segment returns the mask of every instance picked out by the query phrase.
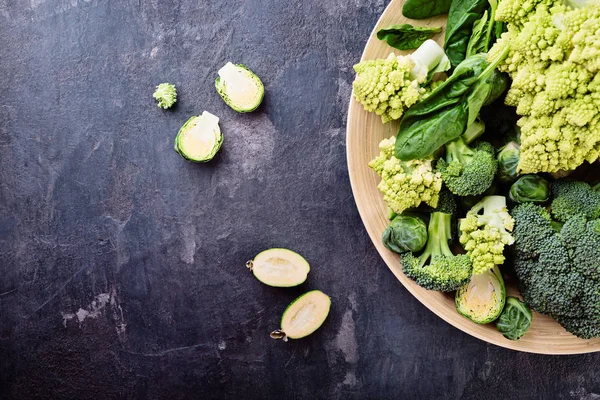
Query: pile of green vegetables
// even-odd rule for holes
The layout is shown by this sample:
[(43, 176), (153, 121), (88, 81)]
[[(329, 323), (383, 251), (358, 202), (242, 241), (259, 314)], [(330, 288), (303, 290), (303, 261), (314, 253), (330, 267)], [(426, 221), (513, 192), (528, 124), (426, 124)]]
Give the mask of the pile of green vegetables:
[[(376, 36), (398, 50), (417, 49), (409, 55), (390, 54), (387, 59), (367, 60), (355, 65), (354, 97), (367, 110), (381, 116), (383, 123), (398, 120), (398, 134), (379, 143), (380, 153), (369, 165), (382, 179), (378, 186), (389, 209), (390, 224), (383, 234), (384, 246), (400, 254), (404, 274), (426, 289), (455, 293), (457, 312), (477, 323), (486, 324), (496, 320), (496, 328), (510, 340), (519, 339), (531, 325), (532, 309), (555, 318), (566, 330), (582, 338), (600, 337), (600, 185), (598, 181), (600, 140), (600, 0), (442, 0), (438, 1), (406, 0), (402, 13), (408, 18), (421, 19), (448, 13), (443, 48), (429, 38), (440, 32), (443, 27), (395, 25), (380, 30)], [(523, 301), (505, 295), (505, 276), (517, 277)]]

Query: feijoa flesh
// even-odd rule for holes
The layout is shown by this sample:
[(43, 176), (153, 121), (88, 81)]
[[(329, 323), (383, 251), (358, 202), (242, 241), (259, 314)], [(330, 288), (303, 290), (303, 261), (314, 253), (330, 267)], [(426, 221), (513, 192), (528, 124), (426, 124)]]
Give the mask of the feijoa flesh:
[(292, 302), (286, 309), (283, 314), (281, 322), (281, 328), (272, 332), (270, 336), (274, 339), (282, 339), (286, 341), (289, 339), (299, 339), (307, 336), (316, 331), (323, 323), (327, 317), (330, 309), (331, 303), (330, 297), (318, 290), (313, 290), (302, 295)]
[(284, 248), (271, 248), (260, 253), (252, 260), (247, 262), (246, 265), (253, 273), (258, 280), (267, 285), (275, 287), (291, 287), (299, 285), (305, 281), (310, 270), (309, 264), (302, 256), (295, 252)]

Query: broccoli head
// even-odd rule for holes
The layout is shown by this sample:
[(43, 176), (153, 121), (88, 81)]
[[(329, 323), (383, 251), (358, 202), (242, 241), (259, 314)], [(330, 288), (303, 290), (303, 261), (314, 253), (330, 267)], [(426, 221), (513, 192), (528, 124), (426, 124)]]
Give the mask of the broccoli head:
[(459, 240), (467, 252), (473, 265), (473, 274), (479, 274), (485, 272), (497, 265), (503, 264), (505, 259), (503, 252), (506, 245), (510, 245), (515, 241), (510, 232), (513, 230), (514, 221), (507, 210), (505, 196), (487, 196), (470, 209), (466, 217), (460, 221), (459, 228), (461, 232)]
[(522, 295), (531, 308), (541, 313), (549, 315), (555, 319), (568, 331), (582, 338), (600, 337), (600, 247), (600, 220), (589, 220), (583, 214), (573, 216), (567, 219), (561, 230), (557, 231), (556, 226), (546, 209), (533, 203), (525, 203), (515, 207), (512, 214), (515, 221), (514, 265)]
[(384, 200), (393, 212), (400, 214), (407, 209), (418, 207), (423, 202), (432, 207), (437, 207), (439, 195), (442, 185), (442, 180), (440, 174), (433, 171), (432, 160), (421, 160), (401, 161), (394, 156), (395, 146), (395, 136), (382, 141), (379, 146), (381, 154), (370, 162), (369, 166), (382, 178), (377, 188), (383, 193)]
[(437, 167), (442, 176), (443, 181), (452, 193), (460, 196), (479, 195), (486, 191), (492, 184), (498, 167), (498, 163), (495, 157), (493, 148), (488, 142), (482, 142), (473, 148), (468, 145), (462, 137), (458, 138), (446, 144), (446, 157), (438, 160)]
[(582, 214), (588, 219), (595, 219), (600, 218), (600, 192), (593, 189), (589, 184), (585, 182), (564, 179), (555, 181), (552, 185), (552, 190), (553, 200), (551, 204), (551, 211), (554, 218), (560, 222), (564, 222), (571, 217), (577, 214)]
[(401, 259), (402, 268), (406, 276), (412, 279), (418, 284), (426, 289), (447, 292), (456, 290), (468, 283), (472, 274), (472, 267), (469, 257), (463, 254), (455, 255), (449, 247), (449, 241), (451, 237), (451, 215), (439, 212), (432, 212), (428, 228), (428, 241), (423, 253), (418, 257), (410, 252), (402, 254)]

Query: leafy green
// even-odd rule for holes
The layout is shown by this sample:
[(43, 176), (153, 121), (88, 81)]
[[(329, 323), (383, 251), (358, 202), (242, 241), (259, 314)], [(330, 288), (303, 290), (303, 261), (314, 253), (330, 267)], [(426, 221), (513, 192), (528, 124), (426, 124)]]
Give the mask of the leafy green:
[(448, 13), (451, 6), (452, 0), (406, 0), (402, 9), (402, 13), (405, 17), (413, 19), (427, 19), (439, 15)]
[(395, 155), (398, 159), (403, 160), (423, 159), (432, 154), (443, 145), (461, 136), (476, 119), (482, 106), (490, 103), (501, 94), (506, 86), (506, 79), (494, 68), (508, 53), (508, 48), (490, 65), (486, 60), (486, 54), (478, 54), (468, 58), (458, 65), (451, 76), (439, 86), (426, 98), (409, 109), (402, 118), (396, 141)]
[(403, 253), (408, 251), (417, 252), (421, 250), (427, 242), (428, 235), (426, 225), (421, 218), (414, 215), (398, 215), (393, 219), (388, 227), (384, 232), (382, 236), (382, 240), (385, 247), (397, 253)]
[(489, 6), (488, 0), (453, 0), (449, 11), (445, 38), (444, 49), (451, 62), (453, 67), (458, 66), (466, 57), (467, 49), (473, 30), (474, 25), (483, 15)]
[(475, 54), (483, 52), (487, 52), (486, 32), (486, 28), (488, 24), (488, 14), (487, 9), (481, 18), (474, 23), (472, 33), (467, 46), (466, 53), (465, 57), (467, 58)]
[(440, 27), (420, 27), (407, 24), (395, 24), (379, 30), (377, 33), (377, 39), (387, 42), (390, 46), (400, 50), (405, 50), (416, 49), (435, 33), (441, 32), (442, 28)]
[(496, 323), (497, 330), (510, 340), (519, 340), (527, 331), (530, 328), (532, 320), (532, 313), (525, 303), (514, 297), (507, 297), (505, 307)]

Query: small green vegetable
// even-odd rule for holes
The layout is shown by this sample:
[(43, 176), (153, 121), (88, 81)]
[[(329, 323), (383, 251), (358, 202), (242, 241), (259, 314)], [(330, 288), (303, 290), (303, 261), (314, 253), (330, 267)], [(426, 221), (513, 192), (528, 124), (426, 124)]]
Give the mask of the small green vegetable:
[(242, 113), (254, 111), (262, 102), (264, 95), (264, 86), (260, 78), (244, 65), (229, 62), (219, 70), (215, 85), (217, 91), (227, 105), (236, 111)]
[(223, 140), (219, 125), (219, 118), (205, 110), (200, 116), (191, 117), (180, 129), (175, 139), (174, 150), (184, 158), (190, 161), (197, 162), (206, 162), (211, 160), (216, 154), (220, 148)]
[(504, 183), (512, 183), (517, 180), (518, 176), (517, 168), (518, 166), (520, 154), (520, 146), (518, 143), (511, 141), (503, 147), (501, 149), (497, 156), (498, 164), (498, 179)]
[(441, 32), (442, 28), (440, 27), (420, 27), (407, 24), (396, 24), (382, 29), (377, 32), (377, 39), (387, 42), (390, 46), (400, 50), (406, 50), (415, 49), (422, 45), (426, 40), (430, 38), (433, 34)]
[(281, 329), (273, 331), (270, 335), (272, 339), (282, 339), (286, 341), (289, 339), (299, 339), (308, 336), (319, 328), (327, 318), (331, 304), (331, 298), (319, 290), (313, 290), (302, 295), (293, 301), (286, 309), (283, 314), (281, 322)]
[(423, 249), (427, 241), (427, 227), (421, 218), (414, 215), (397, 215), (392, 221), (382, 235), (382, 240), (385, 247), (397, 253), (403, 253), (408, 251), (417, 252)]
[(452, 2), (452, 0), (406, 0), (403, 6), (402, 12), (403, 16), (413, 19), (425, 19), (448, 13)]
[(550, 197), (550, 190), (548, 181), (542, 177), (534, 174), (526, 175), (519, 178), (511, 187), (509, 192), (509, 196), (512, 201), (519, 204), (527, 202), (540, 203), (545, 203)]
[(258, 280), (267, 285), (275, 287), (292, 287), (302, 284), (307, 278), (310, 268), (308, 262), (300, 255), (290, 250), (282, 248), (272, 248), (259, 253), (254, 259), (247, 262), (246, 267), (250, 269)]
[(504, 308), (505, 300), (505, 288), (503, 278), (497, 266), (490, 270), (486, 271), (485, 273), (472, 276), (468, 284), (457, 290), (455, 300), (457, 311), (462, 315), (479, 324), (486, 324), (491, 322), (498, 318)]
[(514, 297), (507, 297), (505, 307), (496, 323), (497, 330), (510, 340), (519, 340), (527, 331), (530, 328), (532, 320), (532, 313), (525, 303)]
[(175, 85), (168, 83), (162, 83), (157, 86), (153, 96), (158, 102), (158, 107), (165, 109), (170, 108), (176, 101), (177, 96), (176, 89)]

